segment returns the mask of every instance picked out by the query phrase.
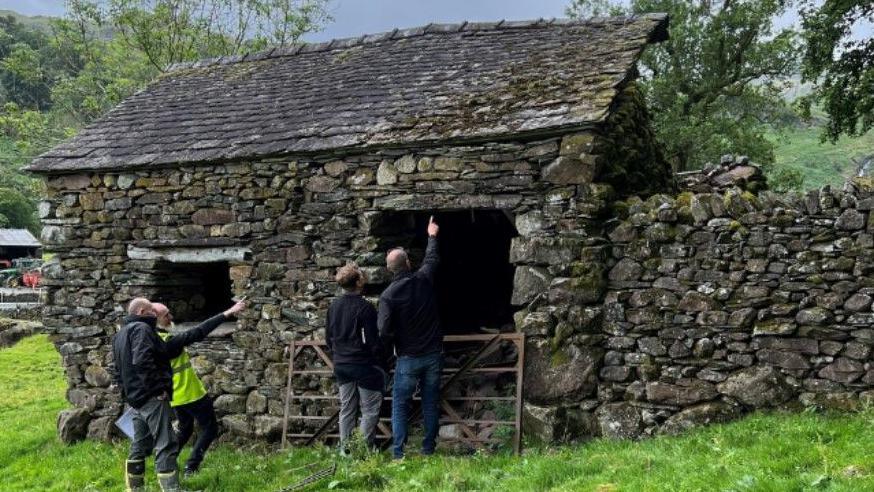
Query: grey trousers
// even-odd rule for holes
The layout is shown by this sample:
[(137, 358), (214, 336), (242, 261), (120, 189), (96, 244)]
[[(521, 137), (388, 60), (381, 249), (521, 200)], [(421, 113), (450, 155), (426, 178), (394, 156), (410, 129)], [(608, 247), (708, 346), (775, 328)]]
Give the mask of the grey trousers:
[(133, 419), (134, 435), (129, 454), (129, 460), (145, 460), (155, 449), (156, 455), (155, 467), (157, 473), (168, 473), (177, 471), (177, 457), (179, 453), (179, 447), (176, 434), (172, 428), (173, 413), (169, 401), (153, 398), (138, 409), (134, 409)]
[(360, 406), (361, 416), (360, 427), (362, 434), (369, 445), (373, 445), (375, 438), (375, 429), (379, 419), (379, 413), (383, 396), (381, 391), (370, 390), (360, 387), (354, 382), (339, 385), (340, 408), (339, 421), (341, 444), (347, 442), (355, 426), (356, 417)]

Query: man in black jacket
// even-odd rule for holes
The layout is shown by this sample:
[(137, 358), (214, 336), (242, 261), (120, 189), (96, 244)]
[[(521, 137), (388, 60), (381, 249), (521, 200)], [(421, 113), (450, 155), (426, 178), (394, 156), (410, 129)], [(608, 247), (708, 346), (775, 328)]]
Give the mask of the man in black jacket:
[(356, 415), (360, 407), (361, 417), (360, 427), (364, 439), (372, 449), (375, 445), (374, 438), (387, 375), (384, 366), (385, 360), (377, 328), (377, 311), (361, 294), (367, 278), (354, 262), (338, 269), (335, 280), (346, 292), (334, 300), (328, 310), (326, 320), (326, 343), (332, 354), (335, 377), (339, 386), (340, 406), (339, 424), (340, 430), (340, 452), (345, 453), (348, 440), (355, 426)]
[(439, 260), (437, 237), (439, 228), (431, 216), (427, 229), (429, 238), (423, 263), (418, 271), (413, 272), (407, 253), (399, 248), (390, 251), (386, 258), (388, 270), (395, 275), (393, 281), (380, 296), (378, 312), (378, 325), (380, 334), (386, 347), (393, 346), (397, 357), (393, 389), (392, 412), (393, 456), (397, 459), (403, 458), (407, 432), (410, 402), (418, 383), (420, 390), (425, 433), (422, 445), (422, 454), (429, 455), (434, 453), (439, 424), (440, 377), (442, 368), (442, 332), (440, 324), (434, 287), (434, 276)]
[(151, 302), (144, 298), (135, 298), (129, 304), (124, 326), (113, 338), (112, 344), (116, 383), (121, 387), (123, 399), (133, 410), (134, 435), (126, 467), (126, 484), (128, 490), (141, 490), (144, 484), (145, 460), (154, 448), (156, 452), (156, 470), (161, 488), (164, 492), (180, 490), (177, 471), (178, 442), (171, 425), (172, 413), (170, 405), (173, 389), (170, 361), (181, 354), (185, 346), (201, 340), (226, 319), (245, 308), (245, 303), (239, 302), (223, 313), (208, 320), (195, 328), (179, 334), (164, 342), (156, 331), (156, 312)]

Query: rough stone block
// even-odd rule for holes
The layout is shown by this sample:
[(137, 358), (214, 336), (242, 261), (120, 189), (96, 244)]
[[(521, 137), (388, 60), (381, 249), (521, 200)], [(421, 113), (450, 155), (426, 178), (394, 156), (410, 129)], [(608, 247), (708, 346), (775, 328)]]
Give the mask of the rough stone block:
[(193, 223), (202, 226), (229, 224), (235, 220), (235, 215), (233, 211), (225, 209), (211, 208), (204, 208), (196, 211), (190, 216)]
[(685, 406), (704, 401), (712, 400), (718, 396), (716, 389), (711, 383), (695, 379), (677, 381), (679, 384), (671, 384), (659, 382), (646, 383), (646, 396), (649, 401), (662, 404), (681, 406)]
[(599, 171), (597, 161), (594, 157), (585, 155), (583, 159), (575, 156), (560, 156), (551, 163), (544, 167), (541, 173), (541, 178), (545, 181), (559, 185), (578, 184), (584, 184), (591, 183)]
[(597, 431), (595, 420), (591, 414), (576, 407), (547, 407), (539, 406), (525, 402), (523, 409), (522, 420), (526, 435), (545, 443), (572, 442), (580, 439), (592, 437)]
[(641, 435), (643, 428), (643, 419), (642, 421), (640, 410), (628, 403), (610, 403), (600, 406), (595, 413), (599, 427), (600, 435), (611, 438), (620, 439), (634, 439)]
[(515, 270), (513, 284), (513, 291), (510, 303), (516, 305), (522, 305), (527, 303), (546, 292), (553, 278), (545, 268), (529, 266), (518, 266)]
[(510, 263), (526, 263), (555, 265), (568, 264), (580, 258), (582, 253), (583, 243), (582, 239), (570, 238), (540, 237), (514, 237), (511, 242), (510, 255)]
[(775, 368), (766, 366), (756, 366), (741, 370), (731, 375), (716, 387), (719, 393), (729, 396), (752, 408), (765, 408), (778, 405), (790, 399), (794, 393), (784, 376)]
[(324, 165), (325, 173), (332, 177), (336, 177), (342, 174), (346, 171), (348, 167), (346, 163), (342, 161), (330, 161)]
[(78, 408), (61, 411), (58, 415), (57, 424), (58, 437), (64, 444), (72, 444), (82, 440), (86, 437), (91, 416), (87, 410)]
[(253, 425), (250, 419), (244, 415), (229, 415), (222, 417), (221, 422), (225, 429), (232, 434), (244, 437), (252, 437), (254, 433)]
[(259, 415), (254, 417), (254, 434), (256, 437), (265, 439), (272, 442), (277, 441), (281, 438), (282, 430), (282, 425), (283, 419), (279, 417), (267, 415)]
[(740, 416), (740, 408), (723, 402), (707, 402), (691, 407), (685, 409), (670, 417), (663, 425), (661, 430), (667, 434), (678, 434), (699, 426), (717, 423), (727, 422)]
[(246, 412), (247, 401), (247, 397), (245, 396), (233, 394), (224, 394), (217, 397), (214, 402), (215, 411), (221, 414), (229, 414), (237, 413), (241, 414)]
[(103, 416), (91, 420), (88, 425), (87, 435), (87, 439), (105, 442), (111, 442), (114, 437), (118, 436), (119, 432), (114, 424), (117, 417)]
[(383, 186), (397, 183), (398, 179), (398, 171), (390, 161), (382, 161), (377, 170), (376, 176), (377, 184)]
[(592, 152), (595, 139), (595, 134), (591, 133), (576, 133), (578, 134), (567, 135), (562, 138), (559, 153), (563, 156), (572, 156), (577, 157), (584, 153), (590, 153)]
[(573, 345), (566, 345), (552, 349), (546, 341), (529, 339), (526, 344), (526, 360), (524, 389), (526, 401), (536, 404), (551, 404), (563, 401), (579, 401), (591, 395), (595, 389), (597, 382), (597, 375), (604, 353), (603, 349), (596, 347), (584, 347)]
[(862, 363), (846, 357), (839, 357), (832, 363), (822, 369), (818, 372), (819, 377), (845, 384), (849, 384), (861, 378), (865, 373), (865, 369)]
[(107, 371), (101, 366), (91, 365), (85, 371), (85, 380), (91, 385), (97, 387), (108, 387), (111, 381), (111, 377)]

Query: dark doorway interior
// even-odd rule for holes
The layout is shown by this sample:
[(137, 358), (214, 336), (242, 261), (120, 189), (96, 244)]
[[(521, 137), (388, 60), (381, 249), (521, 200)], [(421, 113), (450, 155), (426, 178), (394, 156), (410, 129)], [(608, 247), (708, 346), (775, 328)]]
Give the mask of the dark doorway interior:
[(232, 306), (232, 282), (229, 275), (229, 266), (227, 262), (193, 263), (182, 263), (160, 262), (157, 273), (160, 284), (158, 291), (153, 300), (168, 305), (177, 323), (202, 321)]
[[(510, 303), (513, 284), (514, 267), (509, 262), (510, 240), (517, 234), (508, 214), (500, 210), (467, 210), (439, 212), (432, 214), (440, 227), (439, 242), (441, 261), (435, 281), (441, 320), (446, 334), (474, 333), (483, 328), (506, 330), (512, 323), (513, 308)], [(431, 214), (422, 212), (389, 212), (383, 220), (379, 232), (381, 246), (386, 249), (397, 246), (408, 248), (415, 268), (420, 265), (427, 242), (426, 227)], [(380, 291), (386, 286), (378, 286)]]

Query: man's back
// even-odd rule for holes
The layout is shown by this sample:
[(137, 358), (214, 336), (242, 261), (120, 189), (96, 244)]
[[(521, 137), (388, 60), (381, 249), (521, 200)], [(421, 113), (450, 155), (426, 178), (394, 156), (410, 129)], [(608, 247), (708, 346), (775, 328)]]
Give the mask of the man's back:
[(122, 329), (113, 337), (112, 346), (117, 381), (121, 386), (126, 400), (133, 408), (138, 408), (153, 396), (172, 393), (172, 374), (168, 357), (163, 343), (155, 331), (153, 318), (134, 316), (128, 316)]
[(382, 294), (379, 301), (379, 324), (381, 336), (388, 342), (393, 342), (397, 356), (420, 356), (442, 351), (442, 330), (440, 324), (434, 286), (434, 274), (439, 258), (436, 238), (430, 237), (428, 243), (425, 258), (419, 271), (398, 274)]

